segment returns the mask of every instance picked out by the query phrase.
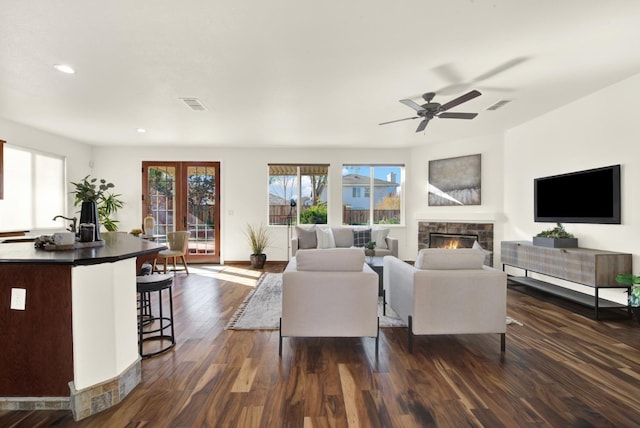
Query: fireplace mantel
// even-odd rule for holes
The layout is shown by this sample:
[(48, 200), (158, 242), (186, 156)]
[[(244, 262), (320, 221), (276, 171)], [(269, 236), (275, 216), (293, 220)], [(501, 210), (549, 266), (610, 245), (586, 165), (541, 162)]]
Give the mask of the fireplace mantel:
[(458, 223), (462, 222), (469, 223), (494, 223), (506, 221), (506, 216), (501, 212), (473, 212), (465, 213), (461, 212), (443, 211), (437, 210), (437, 212), (423, 213), (418, 213), (414, 216), (417, 222), (437, 222)]

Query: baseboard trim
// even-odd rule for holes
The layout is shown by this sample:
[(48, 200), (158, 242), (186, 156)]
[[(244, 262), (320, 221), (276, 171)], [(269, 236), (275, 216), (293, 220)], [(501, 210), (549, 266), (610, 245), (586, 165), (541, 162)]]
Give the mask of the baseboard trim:
[(70, 401), (69, 397), (0, 397), (0, 410), (15, 411), (51, 410), (68, 410)]

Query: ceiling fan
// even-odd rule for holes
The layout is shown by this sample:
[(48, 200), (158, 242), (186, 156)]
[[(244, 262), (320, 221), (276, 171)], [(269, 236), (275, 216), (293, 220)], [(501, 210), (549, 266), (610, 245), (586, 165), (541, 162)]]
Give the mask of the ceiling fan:
[(417, 111), (417, 116), (380, 123), (379, 125), (383, 125), (412, 119), (423, 118), (415, 132), (420, 132), (424, 130), (431, 119), (436, 118), (465, 119), (472, 119), (476, 117), (477, 113), (446, 112), (450, 109), (475, 98), (482, 94), (478, 90), (473, 90), (444, 104), (437, 103), (432, 101), (436, 94), (433, 92), (427, 92), (421, 96), (427, 103), (420, 105), (410, 99), (404, 99), (399, 101)]

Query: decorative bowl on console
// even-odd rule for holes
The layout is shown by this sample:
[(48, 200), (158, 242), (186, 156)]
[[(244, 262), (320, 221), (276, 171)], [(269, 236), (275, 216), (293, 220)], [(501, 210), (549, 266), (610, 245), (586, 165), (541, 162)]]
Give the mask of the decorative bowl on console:
[(539, 233), (537, 236), (533, 237), (533, 245), (552, 248), (578, 248), (578, 239), (574, 237), (574, 235), (566, 231), (564, 227), (561, 223), (557, 223), (555, 228), (545, 230)]

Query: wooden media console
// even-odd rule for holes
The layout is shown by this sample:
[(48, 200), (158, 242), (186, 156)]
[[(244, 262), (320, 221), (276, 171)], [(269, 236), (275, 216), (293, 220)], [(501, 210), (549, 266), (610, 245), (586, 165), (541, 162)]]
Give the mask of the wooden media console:
[[(604, 299), (599, 297), (599, 289), (604, 288), (626, 289), (628, 292), (630, 287), (616, 283), (615, 278), (617, 274), (632, 273), (632, 254), (584, 248), (553, 248), (534, 246), (530, 241), (502, 241), (501, 246), (501, 258), (504, 270), (506, 265), (524, 270), (524, 276), (510, 276), (511, 281), (561, 297), (595, 309), (595, 320), (599, 319), (599, 309), (626, 309), (630, 318), (631, 314), (629, 306)], [(594, 296), (537, 279), (529, 277), (528, 272), (533, 272), (595, 288)]]

